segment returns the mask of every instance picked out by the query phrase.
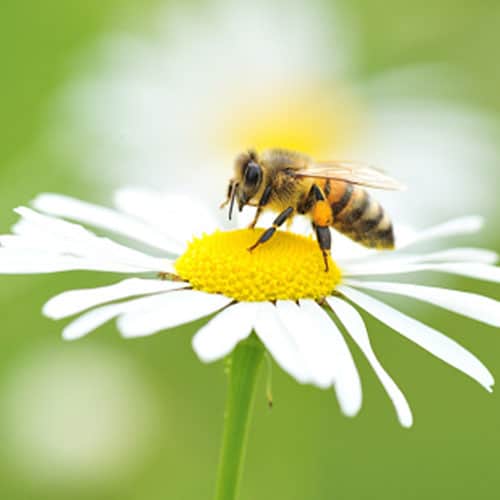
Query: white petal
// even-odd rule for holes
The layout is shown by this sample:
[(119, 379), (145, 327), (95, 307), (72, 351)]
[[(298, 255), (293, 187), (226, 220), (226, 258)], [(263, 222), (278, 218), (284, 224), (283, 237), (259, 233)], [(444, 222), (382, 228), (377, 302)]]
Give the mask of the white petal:
[(437, 271), (468, 277), (485, 281), (500, 283), (500, 267), (481, 264), (469, 263), (464, 264), (458, 263), (453, 263), (451, 264), (445, 264), (432, 266), (427, 270)]
[(282, 322), (297, 346), (305, 362), (310, 378), (308, 381), (322, 388), (327, 388), (333, 385), (335, 378), (335, 364), (336, 353), (334, 350), (334, 344), (331, 338), (330, 333), (320, 328), (315, 328), (314, 323), (314, 318), (306, 311), (307, 307), (300, 307), (295, 303), (291, 301), (279, 301), (276, 306), (276, 311), (281, 321)]
[(75, 340), (82, 337), (120, 314), (124, 308), (124, 304), (117, 304), (113, 305), (105, 306), (93, 310), (79, 317), (64, 328), (62, 335), (65, 340)]
[(258, 312), (255, 324), (255, 330), (257, 335), (279, 365), (300, 383), (305, 383), (309, 382), (310, 378), (305, 361), (299, 349), (292, 336), (280, 320), (275, 306), (270, 303), (264, 302), (259, 304)]
[(372, 367), (387, 393), (395, 408), (400, 423), (405, 427), (412, 427), (413, 419), (410, 407), (404, 395), (392, 379), (379, 362), (372, 348), (368, 334), (363, 320), (359, 313), (349, 304), (345, 301), (335, 297), (327, 297), (326, 299), (348, 332), (364, 354)]
[(112, 319), (122, 314), (129, 313), (136, 311), (141, 311), (155, 306), (163, 301), (165, 297), (171, 293), (177, 292), (167, 292), (161, 294), (143, 297), (115, 304), (99, 307), (91, 310), (83, 314), (69, 324), (63, 331), (63, 338), (67, 340), (71, 340), (79, 338), (96, 329), (100, 326)]
[(17, 234), (6, 234), (0, 236), (0, 248), (43, 251), (62, 254), (60, 253), (70, 252), (71, 248), (60, 241), (60, 239), (50, 238), (42, 239), (34, 235), (26, 236), (28, 235), (21, 236)]
[(49, 248), (59, 253), (70, 254), (74, 256), (87, 257), (101, 261), (125, 264), (145, 270), (151, 270), (156, 271), (161, 270), (168, 271), (173, 265), (168, 259), (152, 257), (136, 250), (132, 249), (103, 237), (99, 237), (81, 226), (64, 220), (42, 214), (25, 207), (19, 207), (14, 211), (23, 217), (14, 227), (13, 231), (20, 236), (29, 240), (27, 247), (31, 248), (37, 240), (41, 242), (40, 249)]
[(490, 250), (479, 248), (454, 248), (428, 254), (422, 254), (415, 257), (415, 262), (428, 262), (432, 261), (453, 262), (470, 262), (488, 264), (494, 264), (498, 261), (499, 255), (495, 252)]
[(129, 188), (125, 188), (118, 191), (115, 196), (115, 202), (119, 209), (143, 220), (160, 231), (177, 244), (179, 251), (183, 250), (187, 242), (195, 236), (199, 236), (203, 233), (209, 233), (215, 231), (219, 226), (216, 219), (207, 208), (208, 207), (193, 197), (178, 194), (162, 195), (149, 190)]
[(118, 327), (124, 337), (136, 337), (149, 335), (163, 330), (184, 324), (209, 315), (229, 304), (233, 299), (220, 295), (191, 290), (182, 290), (156, 296), (150, 298), (150, 302), (143, 308), (129, 312), (120, 317), (118, 321)]
[(382, 262), (378, 264), (374, 261), (369, 264), (354, 265), (347, 265), (342, 268), (343, 275), (346, 277), (405, 274), (428, 271), (441, 272), (456, 275), (468, 277), (485, 281), (496, 282), (500, 282), (500, 267), (492, 266), (480, 263), (461, 262), (447, 263), (401, 264), (396, 261), (390, 262)]
[(219, 313), (195, 334), (192, 342), (193, 348), (200, 359), (205, 362), (211, 362), (219, 359), (225, 356), (231, 352), (237, 343), (249, 336), (253, 328), (258, 308), (257, 304), (251, 303), (237, 303), (226, 308)]
[(112, 285), (94, 288), (68, 291), (62, 293), (54, 297), (47, 302), (43, 309), (43, 314), (53, 319), (59, 319), (67, 317), (83, 311), (87, 309), (98, 305), (117, 300), (139, 295), (157, 293), (186, 287), (187, 283), (181, 282), (164, 281), (157, 279), (151, 279), (131, 278)]
[(122, 212), (139, 218), (153, 226), (160, 226), (165, 218), (165, 213), (164, 197), (159, 193), (149, 189), (126, 187), (117, 190), (114, 196), (114, 202), (117, 208)]
[(457, 218), (419, 232), (405, 241), (400, 241), (398, 244), (398, 248), (404, 248), (417, 243), (452, 236), (478, 233), (484, 225), (484, 218), (480, 216), (465, 216), (463, 217)]
[(443, 334), (379, 301), (347, 286), (340, 286), (338, 290), (355, 303), (380, 321), (442, 360), (460, 370), (478, 382), (490, 392), (495, 381), (490, 372), (474, 355)]
[(358, 288), (362, 288), (411, 297), (422, 301), (427, 302), (462, 315), (493, 326), (500, 327), (500, 302), (477, 294), (434, 287), (409, 284), (382, 282), (369, 282), (362, 281), (346, 280), (345, 284)]
[(354, 265), (358, 266), (371, 264), (375, 267), (382, 264), (386, 264), (390, 265), (395, 264), (401, 265), (406, 264), (415, 264), (431, 262), (438, 263), (457, 263), (464, 262), (488, 264), (495, 264), (499, 257), (497, 253), (490, 250), (478, 248), (453, 248), (436, 252), (416, 254), (399, 253), (399, 251), (385, 252), (375, 252), (363, 258), (336, 259), (343, 262), (344, 266)]
[(81, 258), (54, 254), (40, 251), (6, 248), (0, 248), (0, 274), (36, 274), (51, 273), (78, 270), (85, 270), (122, 273), (142, 273), (150, 271), (150, 268), (141, 268), (119, 263), (115, 263), (105, 260)]
[[(181, 250), (177, 244), (158, 230), (133, 218), (108, 208), (95, 205), (73, 198), (56, 194), (46, 193), (38, 196), (33, 202), (33, 206), (39, 210), (49, 214), (74, 220), (110, 231), (116, 234), (120, 234), (153, 247), (176, 254)], [(163, 216), (168, 217), (168, 213)]]
[(331, 361), (334, 366), (335, 372), (335, 380), (334, 385), (341, 409), (346, 416), (354, 416), (359, 412), (362, 402), (362, 392), (360, 378), (349, 349), (341, 333), (328, 313), (313, 300), (301, 300), (300, 305), (309, 317), (311, 327), (306, 333), (314, 329), (324, 332), (329, 338), (329, 343), (328, 350), (332, 353), (333, 357)]

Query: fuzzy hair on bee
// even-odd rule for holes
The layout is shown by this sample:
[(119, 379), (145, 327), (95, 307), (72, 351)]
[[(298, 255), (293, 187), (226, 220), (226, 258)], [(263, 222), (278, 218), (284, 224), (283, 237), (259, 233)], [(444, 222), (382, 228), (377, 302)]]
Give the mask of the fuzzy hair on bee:
[(302, 153), (277, 148), (263, 151), (260, 155), (254, 150), (249, 150), (238, 155), (234, 163), (234, 172), (228, 186), (227, 197), (221, 208), (229, 204), (229, 218), (231, 219), (236, 202), (240, 211), (247, 205), (256, 207), (255, 215), (249, 227), (254, 228), (264, 209), (278, 213), (273, 223), (248, 250), (252, 251), (270, 239), (278, 228), (298, 214), (310, 217), (325, 264), (325, 271), (328, 271), (328, 258), (331, 248), (331, 227), (355, 241), (367, 247), (379, 249), (393, 249), (395, 245), (392, 221), (381, 205), (370, 196), (365, 187), (389, 190), (402, 190), (404, 186), (375, 167), (353, 161), (316, 161)]

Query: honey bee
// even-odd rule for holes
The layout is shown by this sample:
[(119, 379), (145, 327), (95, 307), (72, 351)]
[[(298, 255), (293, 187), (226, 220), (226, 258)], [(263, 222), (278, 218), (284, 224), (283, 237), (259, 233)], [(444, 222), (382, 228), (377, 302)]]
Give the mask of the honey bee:
[(253, 150), (242, 153), (235, 160), (233, 177), (229, 182), (227, 197), (221, 208), (229, 204), (229, 220), (236, 201), (240, 212), (245, 205), (256, 207), (255, 215), (249, 227), (254, 228), (263, 210), (271, 210), (279, 213), (272, 224), (248, 250), (252, 251), (270, 239), (278, 228), (287, 221), (289, 225), (296, 214), (307, 215), (311, 220), (324, 261), (326, 271), (328, 271), (328, 257), (331, 247), (330, 226), (363, 246), (380, 249), (393, 249), (395, 245), (393, 226), (391, 220), (381, 205), (371, 197), (363, 187), (391, 190), (403, 190), (404, 186), (374, 167), (351, 161), (316, 161), (304, 154), (283, 149), (268, 149), (259, 154)]

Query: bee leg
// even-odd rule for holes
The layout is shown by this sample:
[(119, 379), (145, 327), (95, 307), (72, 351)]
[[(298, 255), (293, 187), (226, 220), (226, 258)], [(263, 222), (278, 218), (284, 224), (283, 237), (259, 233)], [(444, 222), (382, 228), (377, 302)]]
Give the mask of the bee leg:
[(264, 206), (268, 203), (270, 196), (272, 192), (272, 186), (268, 185), (265, 189), (259, 201), (259, 203), (256, 210), (254, 218), (247, 228), (252, 229), (253, 229), (257, 223), (258, 220), (262, 212)]
[(316, 234), (318, 243), (322, 253), (325, 266), (325, 272), (328, 272), (329, 269), (328, 258), (330, 254), (331, 244), (331, 234), (329, 226), (316, 226), (315, 231), (316, 229)]
[(322, 190), (314, 183), (311, 189), (311, 194), (314, 198), (315, 202), (311, 212), (312, 216), (312, 223), (315, 230), (318, 243), (322, 253), (325, 266), (325, 272), (328, 272), (329, 268), (328, 259), (331, 247), (331, 233), (329, 227), (333, 222), (333, 217), (331, 208)]
[(248, 226), (248, 229), (253, 229), (256, 225), (259, 218), (262, 212), (262, 207), (258, 206), (255, 213), (254, 217), (252, 221)]
[(232, 179), (229, 183), (228, 187), (227, 194), (225, 201), (220, 204), (219, 208), (221, 209), (228, 205), (228, 204), (230, 201), (232, 193), (233, 187), (233, 183)]
[(183, 280), (176, 275), (172, 273), (168, 272), (159, 272), (157, 275), (160, 280), (177, 281), (181, 281)]
[(278, 227), (279, 227), (292, 215), (294, 211), (293, 207), (289, 207), (279, 214), (273, 222), (272, 226), (264, 231), (264, 232), (260, 237), (255, 244), (248, 248), (248, 251), (252, 251), (256, 248), (261, 244), (267, 242), (274, 234)]

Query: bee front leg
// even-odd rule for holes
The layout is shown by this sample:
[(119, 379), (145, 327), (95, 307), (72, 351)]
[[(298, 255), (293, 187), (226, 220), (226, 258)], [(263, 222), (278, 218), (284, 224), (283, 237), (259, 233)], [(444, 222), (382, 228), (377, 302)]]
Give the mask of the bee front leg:
[(234, 182), (231, 180), (229, 183), (227, 191), (226, 199), (220, 204), (219, 208), (221, 209), (228, 205), (230, 201), (232, 193)]
[(273, 222), (272, 226), (264, 231), (260, 237), (255, 244), (248, 248), (248, 251), (252, 251), (260, 245), (266, 242), (273, 236), (277, 229), (279, 227), (290, 217), (291, 217), (294, 211), (293, 207), (289, 207), (279, 214)]
[(252, 229), (255, 227), (262, 212), (262, 207), (259, 205), (256, 210), (254, 217), (252, 221), (248, 226), (248, 229)]
[(259, 201), (254, 217), (252, 221), (249, 225), (248, 227), (249, 229), (253, 229), (257, 223), (260, 216), (262, 214), (263, 208), (269, 201), (270, 196), (272, 192), (272, 186), (268, 185), (265, 189)]

